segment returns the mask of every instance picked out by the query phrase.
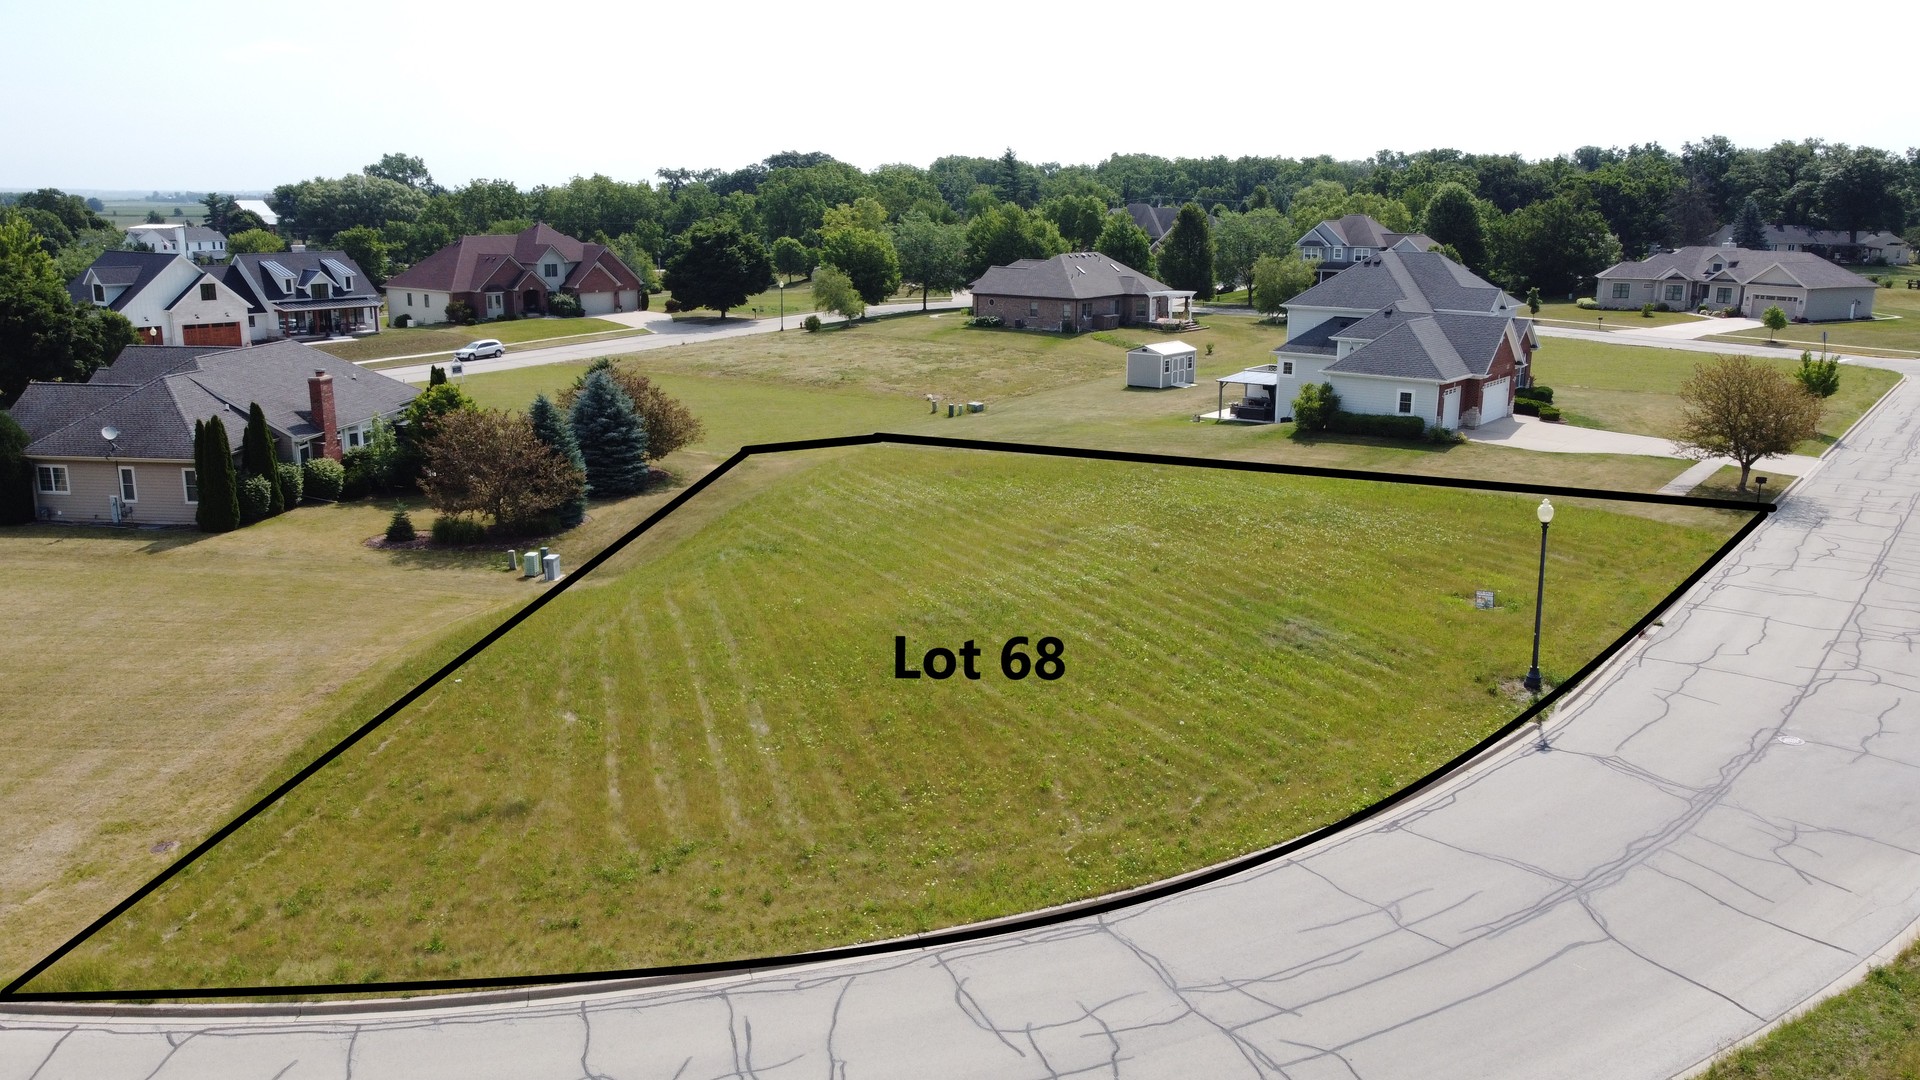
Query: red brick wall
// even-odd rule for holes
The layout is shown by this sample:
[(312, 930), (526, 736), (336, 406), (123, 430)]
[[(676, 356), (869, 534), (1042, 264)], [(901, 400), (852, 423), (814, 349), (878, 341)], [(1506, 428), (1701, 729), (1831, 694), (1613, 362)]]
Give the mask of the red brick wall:
[[(1114, 318), (1118, 302), (1119, 322), (1124, 323), (1134, 321), (1129, 297), (1101, 297), (1085, 301), (975, 293), (973, 307), (975, 315), (996, 315), (1010, 328), (1019, 320), (1025, 328), (1057, 331), (1061, 328), (1063, 307), (1071, 305), (1073, 323), (1084, 329), (1102, 316)], [(1092, 303), (1092, 318), (1081, 315), (1082, 303)], [(1037, 314), (1028, 314), (1033, 305), (1037, 305)]]

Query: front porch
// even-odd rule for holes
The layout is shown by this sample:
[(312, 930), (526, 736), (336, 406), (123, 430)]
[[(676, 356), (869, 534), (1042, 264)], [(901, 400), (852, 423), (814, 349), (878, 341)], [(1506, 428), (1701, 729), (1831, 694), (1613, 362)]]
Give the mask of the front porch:
[(356, 304), (351, 306), (282, 310), (277, 315), (282, 336), (297, 339), (321, 339), (379, 333), (378, 307)]

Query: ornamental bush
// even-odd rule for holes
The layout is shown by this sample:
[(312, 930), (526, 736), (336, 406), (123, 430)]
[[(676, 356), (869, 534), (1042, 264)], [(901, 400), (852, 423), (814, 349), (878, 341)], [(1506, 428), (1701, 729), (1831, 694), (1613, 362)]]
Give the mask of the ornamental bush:
[(1597, 300), (1591, 297), (1584, 297), (1576, 300), (1576, 307), (1583, 310), (1597, 310), (1600, 306)]
[(249, 524), (270, 516), (275, 485), (266, 476), (248, 475), (239, 482), (238, 493), (242, 524)]
[(336, 501), (340, 499), (345, 478), (345, 471), (341, 463), (330, 458), (320, 457), (308, 461), (302, 468), (304, 493), (316, 499), (323, 501)]
[(1547, 422), (1557, 423), (1562, 421), (1562, 413), (1558, 408), (1549, 404), (1541, 404), (1537, 415), (1542, 421)]
[(549, 314), (560, 317), (579, 317), (582, 313), (582, 307), (577, 297), (570, 293), (554, 293), (549, 296), (547, 308)]
[(1327, 430), (1337, 433), (1411, 440), (1417, 440), (1423, 437), (1426, 425), (1422, 419), (1416, 416), (1359, 414), (1336, 410), (1330, 414), (1327, 424)]
[(416, 529), (407, 511), (403, 509), (394, 512), (385, 531), (385, 540), (390, 543), (405, 543), (414, 541), (417, 536)]
[[(1652, 318), (1656, 308), (1656, 306), (1653, 302), (1649, 301), (1642, 305), (1640, 312), (1643, 318)], [(1664, 304), (1661, 308), (1664, 309)]]
[(291, 508), (300, 504), (304, 496), (303, 473), (299, 465), (288, 462), (277, 462), (275, 468), (276, 474), (286, 507)]
[(1553, 402), (1554, 394), (1552, 387), (1539, 385), (1517, 389), (1514, 396), (1518, 399), (1527, 399), (1549, 404)]
[(1002, 317), (995, 315), (981, 315), (971, 318), (970, 325), (978, 327), (999, 327), (1003, 325)]
[(802, 322), (802, 326), (805, 331), (811, 333), (820, 331), (824, 324), (817, 314), (808, 314)]
[(1514, 404), (1514, 413), (1518, 415), (1538, 417), (1544, 403), (1538, 400), (1520, 397), (1516, 397)]
[(1328, 430), (1330, 419), (1338, 412), (1339, 398), (1329, 383), (1305, 384), (1292, 403), (1293, 417), (1297, 431), (1314, 432)]
[(439, 516), (431, 527), (431, 537), (434, 543), (446, 546), (465, 546), (483, 543), (486, 538), (486, 528), (481, 521), (462, 516)]

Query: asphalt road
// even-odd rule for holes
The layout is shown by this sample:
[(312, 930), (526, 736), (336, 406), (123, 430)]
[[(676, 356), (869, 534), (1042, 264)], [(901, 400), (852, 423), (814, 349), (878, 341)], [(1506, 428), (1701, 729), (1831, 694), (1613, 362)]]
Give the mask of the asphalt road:
[(1379, 819), (1254, 872), (1117, 914), (932, 952), (593, 996), (440, 1010), (300, 1017), (231, 1011), (213, 1016), (23, 1014), (0, 1004), (0, 1078), (310, 1078), (944, 1077), (1659, 1078), (1682, 1072), (1892, 953), (1920, 921), (1920, 419), (1920, 383), (1909, 378), (1835, 448), (1772, 519), (1546, 729), (1547, 750), (1523, 736)]

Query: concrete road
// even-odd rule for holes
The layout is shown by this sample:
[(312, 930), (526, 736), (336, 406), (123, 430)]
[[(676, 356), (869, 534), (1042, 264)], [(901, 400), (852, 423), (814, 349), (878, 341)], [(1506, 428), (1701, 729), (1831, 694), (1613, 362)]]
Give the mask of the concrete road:
[[(701, 342), (780, 332), (783, 321), (787, 332), (800, 334), (803, 315), (787, 315), (785, 319), (707, 318), (674, 320), (638, 312), (624, 320), (651, 330), (649, 335), (535, 348), (509, 347), (506, 355), (464, 364), (465, 375), (579, 361)], [(431, 366), (450, 364), (449, 358), (437, 358), (430, 362), (380, 370), (382, 375), (408, 382), (423, 383), (428, 380)], [(921, 311), (919, 302), (878, 305), (868, 308), (870, 317)], [(966, 308), (972, 299), (962, 292), (952, 300), (931, 302), (926, 309), (932, 314)], [(820, 312), (823, 323), (832, 324), (845, 321), (841, 316)]]

